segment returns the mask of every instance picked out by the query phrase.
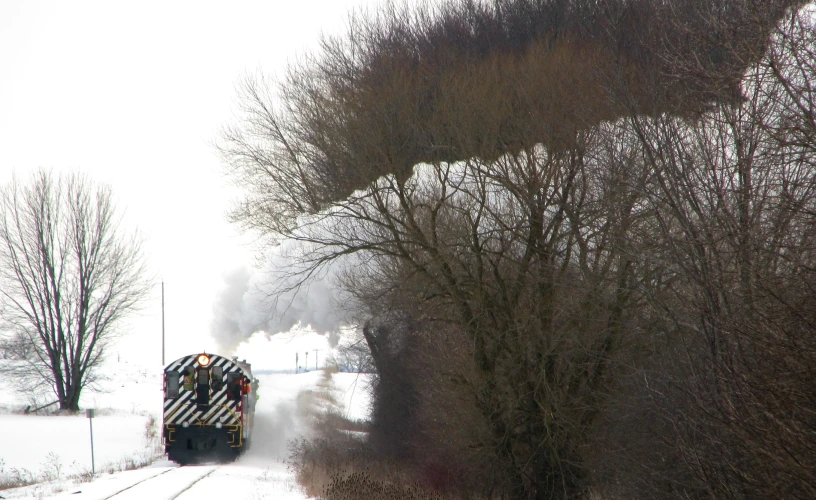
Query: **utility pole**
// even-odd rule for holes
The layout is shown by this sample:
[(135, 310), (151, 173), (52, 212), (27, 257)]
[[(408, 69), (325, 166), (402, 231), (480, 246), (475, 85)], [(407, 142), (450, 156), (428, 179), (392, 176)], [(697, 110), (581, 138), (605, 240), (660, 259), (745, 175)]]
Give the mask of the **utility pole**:
[(314, 352), (315, 352), (315, 356), (316, 370), (318, 369), (318, 353), (319, 349), (315, 349)]
[(299, 353), (296, 352), (295, 354), (296, 360), (296, 374), (299, 373), (299, 366), (298, 362), (299, 358)]
[(165, 318), (164, 309), (165, 311), (164, 304), (164, 284), (163, 280), (161, 284), (162, 296), (161, 304), (162, 308), (162, 366), (166, 365), (165, 364)]
[(305, 371), (308, 371), (308, 351), (306, 351), (305, 356), (305, 364), (304, 362)]

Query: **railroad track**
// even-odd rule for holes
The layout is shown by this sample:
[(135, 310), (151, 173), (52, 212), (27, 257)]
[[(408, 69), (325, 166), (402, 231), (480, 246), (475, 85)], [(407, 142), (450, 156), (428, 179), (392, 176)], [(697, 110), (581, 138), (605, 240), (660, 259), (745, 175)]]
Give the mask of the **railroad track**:
[(210, 475), (222, 466), (183, 466), (169, 469), (139, 481), (99, 500), (142, 500), (146, 499), (165, 500), (173, 500), (177, 498), (197, 483)]

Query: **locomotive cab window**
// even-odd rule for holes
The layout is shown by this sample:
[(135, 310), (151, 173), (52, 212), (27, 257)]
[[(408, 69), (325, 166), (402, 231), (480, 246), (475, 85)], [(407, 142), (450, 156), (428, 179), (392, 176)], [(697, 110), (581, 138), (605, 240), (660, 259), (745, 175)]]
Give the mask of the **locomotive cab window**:
[(194, 372), (192, 367), (188, 366), (183, 369), (184, 379), (183, 386), (184, 390), (194, 390)]
[(168, 371), (166, 373), (165, 398), (173, 398), (178, 397), (179, 393), (179, 375), (180, 375), (178, 371)]
[(236, 400), (240, 400), (241, 396), (241, 379), (242, 377), (240, 373), (231, 372), (227, 374), (227, 394), (229, 399)]
[(223, 387), (224, 384), (223, 379), (223, 366), (214, 366), (212, 369), (212, 387), (213, 391), (220, 391)]

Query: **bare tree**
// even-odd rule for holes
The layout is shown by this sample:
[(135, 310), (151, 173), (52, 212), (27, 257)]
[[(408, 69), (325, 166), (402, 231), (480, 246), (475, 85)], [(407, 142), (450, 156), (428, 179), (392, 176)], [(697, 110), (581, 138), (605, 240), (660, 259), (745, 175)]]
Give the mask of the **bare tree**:
[(336, 365), (340, 371), (344, 372), (361, 373), (372, 373), (374, 369), (372, 362), (370, 349), (364, 338), (361, 336), (357, 337), (352, 337), (351, 342), (342, 344), (337, 347), (336, 352), (328, 357), (326, 361), (326, 365)]
[[(342, 255), (360, 255), (355, 275), (365, 286), (349, 286), (350, 293), (370, 291), (372, 314), (382, 315), (387, 306), (382, 298), (400, 296), (391, 302), (417, 306), (407, 314), (434, 322), (456, 325), (469, 338), (473, 377), (459, 385), (488, 432), (487, 439), (470, 442), (485, 456), (495, 457), (494, 466), (504, 476), (499, 487), (519, 497), (560, 498), (576, 495), (585, 487), (582, 450), (612, 372), (611, 359), (627, 332), (631, 263), (620, 251), (624, 235), (639, 217), (633, 210), (637, 196), (623, 188), (621, 179), (633, 174), (619, 167), (606, 174), (597, 158), (587, 154), (599, 139), (593, 134), (578, 134), (572, 140), (573, 150), (552, 152), (533, 144), (495, 160), (472, 159), (453, 163), (440, 162), (415, 168), (413, 177), (384, 176), (319, 214), (301, 217), (290, 236), (311, 246), (301, 254), (300, 269), (306, 272)], [(439, 109), (439, 120), (455, 115), (456, 94), (462, 99), (488, 94), (508, 124), (514, 124), (506, 96), (492, 85), (504, 68), (482, 69), (493, 78), (458, 80), (446, 90), (451, 108)], [(383, 382), (409, 383), (406, 371), (394, 375), (395, 355), (380, 364), (379, 342), (370, 335), (366, 338)], [(391, 325), (388, 343), (413, 342), (398, 325)], [(403, 108), (399, 114), (419, 128), (422, 119)], [(409, 450), (400, 442), (388, 447), (404, 457)], [(465, 133), (457, 147), (468, 148), (469, 136)], [(255, 164), (253, 175), (263, 175), (264, 164)], [(404, 430), (392, 422), (382, 427)], [(518, 82), (534, 88), (535, 82)], [(512, 96), (522, 100), (524, 91)]]
[(82, 174), (56, 175), (41, 169), (26, 184), (15, 177), (0, 193), (0, 274), (2, 308), (2, 343), (13, 359), (3, 370), (24, 390), (53, 390), (62, 410), (78, 411), (81, 391), (96, 380), (95, 372), (126, 314), (135, 310), (149, 289), (139, 238), (122, 232), (110, 189), (93, 183)]
[[(616, 381), (619, 352), (641, 339), (647, 350), (655, 347), (642, 325), (671, 319), (685, 327), (701, 318), (694, 314), (733, 303), (736, 311), (750, 311), (756, 298), (757, 243), (775, 234), (756, 218), (785, 211), (757, 211), (755, 190), (774, 187), (761, 180), (775, 171), (766, 137), (752, 128), (752, 117), (772, 112), (773, 103), (752, 101), (741, 108), (739, 89), (743, 72), (763, 54), (761, 41), (788, 2), (778, 2), (746, 32), (728, 1), (618, 2), (619, 17), (610, 20), (612, 1), (520, 1), (451, 3), (430, 15), (395, 8), (375, 18), (355, 20), (347, 37), (324, 41), (322, 54), (295, 67), (281, 87), (278, 102), (263, 81), (248, 81), (244, 98), (247, 122), (225, 133), (222, 148), (228, 167), (249, 196), (233, 213), (233, 220), (272, 238), (290, 237), (308, 245), (292, 273), (310, 277), (323, 265), (339, 258), (358, 258), (344, 285), (369, 308), (374, 321), (363, 331), (382, 380), (394, 384), (374, 403), (392, 411), (371, 429), (398, 429), (389, 446), (403, 459), (411, 446), (429, 451), (433, 437), (418, 446), (405, 436), (445, 436), (456, 416), (478, 421), (456, 446), (482, 452), (480, 459), (498, 472), (497, 490), (516, 498), (573, 498), (587, 493), (590, 481), (586, 458), (593, 450), (591, 436)], [(457, 347), (460, 366), (450, 370), (405, 347), (410, 342)], [(666, 27), (677, 44), (695, 35), (693, 50), (678, 54), (647, 43)], [(722, 316), (709, 315), (693, 326), (715, 345), (721, 340)], [(455, 404), (443, 405), (432, 383), (441, 378), (456, 393)], [(633, 92), (620, 102), (611, 100), (604, 85), (611, 80)], [(438, 372), (415, 378), (409, 354)], [(626, 35), (626, 29), (640, 29), (639, 15), (649, 20), (649, 36)], [(634, 117), (628, 128), (614, 122), (628, 111), (619, 102), (631, 104)], [(795, 182), (794, 202), (808, 199), (810, 188)], [(709, 31), (707, 12), (714, 12), (724, 23)], [(672, 13), (679, 26), (665, 25), (659, 13)], [(448, 343), (426, 341), (431, 334), (456, 338)], [(779, 226), (785, 244), (793, 226)], [(417, 425), (416, 414), (421, 414), (431, 430)], [(646, 309), (646, 298), (664, 308)], [(411, 392), (411, 399), (388, 399)]]
[[(703, 495), (721, 498), (769, 497), (812, 498), (816, 490), (813, 432), (814, 400), (811, 389), (816, 368), (816, 345), (813, 337), (816, 240), (813, 120), (814, 34), (810, 12), (791, 12), (771, 34), (768, 50), (751, 62), (741, 80), (739, 100), (713, 102), (709, 110), (692, 121), (670, 116), (634, 116), (628, 124), (643, 146), (639, 161), (645, 161), (651, 173), (640, 186), (653, 215), (653, 237), (656, 243), (648, 258), (663, 265), (667, 278), (661, 287), (651, 286), (648, 294), (655, 316), (663, 319), (669, 346), (660, 351), (666, 365), (647, 378), (656, 402), (655, 413), (665, 419), (668, 438), (686, 470), (686, 478), (671, 485), (671, 494), (680, 497)], [(647, 464), (659, 481), (665, 481), (665, 471)], [(752, 13), (743, 7), (744, 18)]]

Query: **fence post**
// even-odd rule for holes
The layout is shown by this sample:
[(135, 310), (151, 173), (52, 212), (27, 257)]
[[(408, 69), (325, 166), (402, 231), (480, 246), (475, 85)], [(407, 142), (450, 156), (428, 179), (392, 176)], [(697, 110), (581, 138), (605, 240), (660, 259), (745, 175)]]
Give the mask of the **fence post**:
[(86, 410), (86, 416), (89, 420), (90, 430), (91, 454), (92, 460), (92, 475), (95, 475), (95, 461), (94, 457), (93, 434), (93, 429), (92, 422), (94, 415), (94, 408), (90, 408)]

